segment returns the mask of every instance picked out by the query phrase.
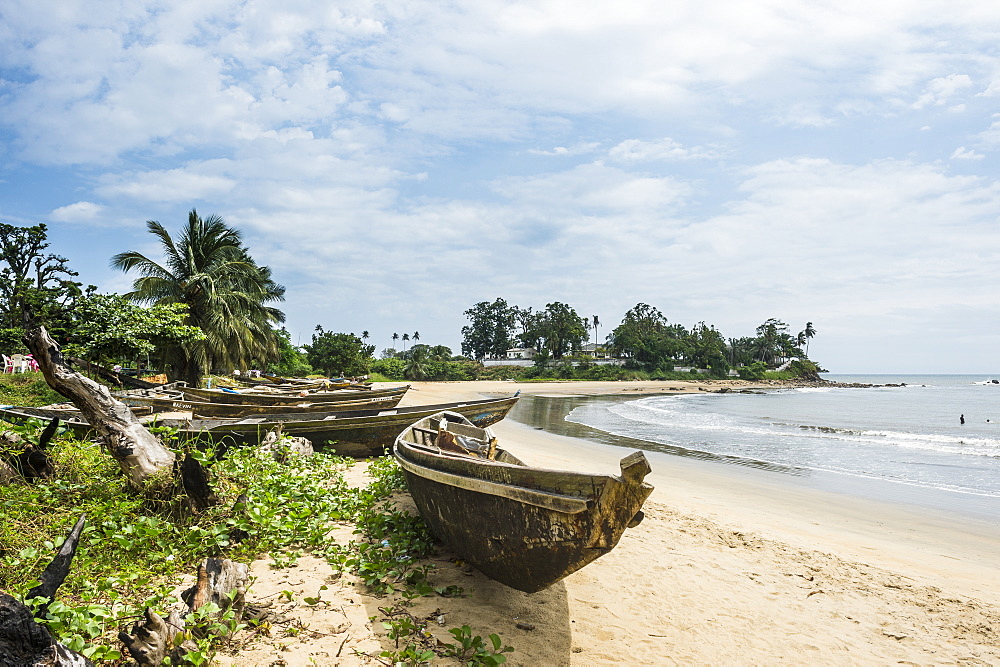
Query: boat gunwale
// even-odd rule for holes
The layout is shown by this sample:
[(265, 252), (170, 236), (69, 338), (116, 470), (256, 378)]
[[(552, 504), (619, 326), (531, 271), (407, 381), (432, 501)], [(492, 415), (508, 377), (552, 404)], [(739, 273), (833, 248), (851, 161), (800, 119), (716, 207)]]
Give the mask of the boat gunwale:
[[(406, 458), (404, 454), (400, 453), (401, 445), (413, 445), (399, 438), (395, 444), (394, 453), (397, 461), (404, 470), (432, 482), (446, 485), (477, 493), (482, 493), (506, 498), (564, 514), (578, 514), (589, 509), (594, 501), (588, 498), (544, 491), (516, 484), (499, 482), (463, 475), (418, 464)], [(476, 464), (493, 464), (501, 466), (523, 467), (496, 461), (472, 460)]]

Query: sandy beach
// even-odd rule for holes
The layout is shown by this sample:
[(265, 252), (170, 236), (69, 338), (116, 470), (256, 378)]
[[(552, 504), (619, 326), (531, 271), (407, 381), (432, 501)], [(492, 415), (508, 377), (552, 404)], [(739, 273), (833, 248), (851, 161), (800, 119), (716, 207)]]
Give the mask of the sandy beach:
[[(1000, 664), (1000, 531), (995, 523), (804, 488), (762, 471), (661, 455), (650, 457), (653, 471), (645, 480), (657, 487), (645, 505), (646, 520), (626, 533), (614, 551), (544, 591), (530, 595), (509, 589), (452, 560), (446, 550), (435, 558), (435, 586), (461, 585), (467, 596), (419, 598), (410, 612), (420, 618), (444, 618), (435, 634), (448, 641), (447, 628), (468, 623), (477, 634), (497, 633), (516, 650), (507, 657), (511, 665), (680, 664)], [(359, 654), (393, 647), (379, 624), (368, 621), (388, 600), (367, 597), (346, 576), (333, 580), (325, 563), (304, 558), (296, 569), (270, 571), (263, 561), (253, 566), (258, 578), (249, 599), (274, 600), (282, 589), (313, 596), (325, 583), (327, 604), (311, 607), (289, 601), (280, 611), (307, 626), (307, 631), (246, 646), (237, 656), (220, 656), (220, 664), (346, 665), (375, 663)], [(493, 427), (503, 446), (533, 466), (614, 474), (627, 450), (550, 433), (508, 419)], [(671, 382), (559, 383), (464, 382), (415, 384), (403, 404), (410, 405), (512, 393), (558, 396), (714, 390), (723, 385)]]

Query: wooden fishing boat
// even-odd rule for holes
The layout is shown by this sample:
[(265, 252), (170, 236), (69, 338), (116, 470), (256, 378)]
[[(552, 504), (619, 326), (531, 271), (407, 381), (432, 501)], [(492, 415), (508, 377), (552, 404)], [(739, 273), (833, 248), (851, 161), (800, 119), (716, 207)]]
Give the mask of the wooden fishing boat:
[(117, 397), (131, 407), (138, 406), (148, 406), (155, 412), (190, 411), (194, 417), (244, 417), (266, 414), (297, 413), (322, 413), (341, 412), (353, 410), (383, 410), (395, 407), (402, 398), (402, 394), (391, 396), (323, 402), (310, 402), (310, 398), (299, 398), (297, 403), (267, 405), (248, 403), (222, 403), (190, 399), (184, 391), (163, 393), (149, 390), (121, 393)]
[[(413, 422), (441, 411), (448, 410), (462, 414), (474, 424), (485, 427), (502, 419), (519, 400), (516, 393), (513, 397), (381, 410), (354, 410), (342, 412), (269, 414), (243, 418), (187, 419), (159, 418), (155, 415), (146, 423), (175, 428), (183, 439), (203, 439), (232, 444), (258, 444), (268, 432), (280, 427), (283, 434), (308, 438), (317, 450), (326, 449), (341, 455), (364, 457), (380, 455), (391, 448), (396, 435)], [(85, 437), (91, 429), (79, 414), (69, 418), (70, 411), (47, 410), (39, 408), (12, 408), (0, 411), (0, 418), (14, 420), (32, 416), (43, 418), (58, 416), (80, 437)]]
[(247, 376), (232, 376), (230, 379), (238, 384), (253, 388), (282, 388), (286, 389), (299, 388), (315, 389), (322, 388), (338, 389), (352, 387), (352, 382), (348, 380), (337, 379), (331, 380), (297, 380), (293, 381), (280, 378), (272, 379), (266, 375), (259, 378)]
[(188, 387), (182, 387), (181, 390), (191, 399), (220, 403), (256, 404), (263, 405), (292, 405), (304, 402), (316, 403), (366, 399), (367, 400), (383, 397), (403, 396), (409, 388), (409, 384), (404, 386), (365, 390), (350, 390), (316, 391), (306, 392), (304, 396), (302, 390), (290, 393), (238, 391), (228, 391), (217, 389), (207, 389)]
[(595, 475), (530, 467), (498, 446), (491, 429), (480, 428), (455, 412), (442, 412), (417, 420), (396, 438), (393, 452), (406, 477), (408, 488), (422, 517), (438, 537), (487, 576), (510, 587), (529, 593), (544, 589), (613, 549), (626, 529), (637, 525), (642, 518), (641, 506), (654, 487), (642, 481), (651, 469), (642, 451), (634, 452), (620, 460), (621, 475)]

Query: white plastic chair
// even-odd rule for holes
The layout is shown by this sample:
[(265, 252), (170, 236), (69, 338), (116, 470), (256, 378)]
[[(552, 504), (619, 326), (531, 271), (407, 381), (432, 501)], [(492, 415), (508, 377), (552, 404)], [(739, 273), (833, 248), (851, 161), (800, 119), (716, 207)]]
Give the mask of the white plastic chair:
[(20, 373), (27, 372), (28, 368), (28, 363), (24, 355), (19, 354), (15, 354), (10, 357), (13, 366), (12, 373)]
[(3, 368), (2, 372), (6, 374), (7, 373), (13, 373), (14, 364), (12, 360), (6, 355), (0, 355), (3, 359)]

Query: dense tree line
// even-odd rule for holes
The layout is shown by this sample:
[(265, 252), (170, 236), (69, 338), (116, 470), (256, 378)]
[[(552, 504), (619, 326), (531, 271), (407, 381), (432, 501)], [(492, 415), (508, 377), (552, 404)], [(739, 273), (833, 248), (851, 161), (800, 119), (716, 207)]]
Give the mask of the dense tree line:
[[(714, 326), (699, 322), (689, 329), (679, 323), (671, 323), (661, 311), (651, 305), (640, 303), (626, 312), (621, 322), (607, 334), (603, 347), (613, 356), (624, 359), (626, 368), (654, 372), (670, 372), (678, 365), (710, 370), (714, 375), (725, 376), (731, 368), (745, 367), (757, 362), (768, 368), (793, 358), (806, 358), (805, 346), (817, 334), (810, 321), (797, 337), (790, 336), (788, 325), (772, 317), (756, 328), (756, 336), (726, 339)], [(596, 337), (599, 318), (594, 316), (591, 323), (570, 306), (559, 302), (547, 304), (545, 309), (537, 312), (508, 304), (503, 298), (490, 302), (482, 301), (464, 312), (470, 323), (462, 329), (462, 352), (476, 359), (504, 358), (508, 349), (518, 347), (533, 348), (537, 351), (536, 364), (559, 360), (580, 350), (592, 325)]]
[(17, 227), (0, 223), (0, 346), (11, 352), (22, 347), (21, 337), (28, 322), (43, 323), (67, 352), (101, 364), (145, 359), (147, 364), (167, 371), (170, 378), (197, 382), (208, 371), (259, 368), (285, 376), (302, 376), (317, 372), (329, 375), (361, 376), (373, 372), (387, 379), (468, 379), (501, 376), (507, 371), (486, 369), (479, 362), (487, 358), (504, 358), (510, 348), (534, 348), (535, 367), (519, 374), (600, 379), (624, 378), (621, 371), (592, 365), (590, 357), (579, 354), (591, 332), (598, 351), (623, 359), (625, 371), (638, 371), (650, 376), (671, 372), (677, 365), (709, 370), (719, 377), (738, 367), (742, 374), (759, 374), (792, 358), (806, 359), (810, 342), (817, 332), (810, 321), (795, 337), (783, 321), (771, 317), (756, 328), (754, 336), (726, 339), (715, 327), (700, 321), (690, 328), (669, 321), (661, 311), (646, 303), (637, 304), (599, 341), (600, 318), (582, 316), (570, 304), (554, 301), (537, 310), (514, 305), (501, 298), (479, 302), (464, 312), (470, 323), (462, 328), (462, 356), (455, 356), (447, 346), (420, 344), (420, 332), (392, 334), (393, 345), (402, 338), (402, 351), (389, 347), (377, 361), (368, 334), (338, 333), (317, 326), (309, 345), (294, 346), (286, 329), (276, 327), (285, 317), (273, 304), (284, 299), (284, 288), (273, 280), (269, 267), (255, 263), (239, 232), (214, 215), (202, 219), (193, 209), (176, 237), (156, 221), (147, 221), (147, 228), (161, 243), (164, 259), (161, 263), (134, 251), (121, 252), (110, 260), (113, 267), (139, 274), (129, 295), (103, 295), (75, 281), (67, 259), (47, 252), (46, 226)]

